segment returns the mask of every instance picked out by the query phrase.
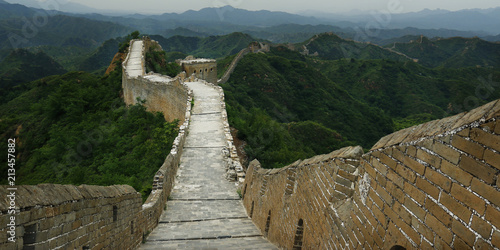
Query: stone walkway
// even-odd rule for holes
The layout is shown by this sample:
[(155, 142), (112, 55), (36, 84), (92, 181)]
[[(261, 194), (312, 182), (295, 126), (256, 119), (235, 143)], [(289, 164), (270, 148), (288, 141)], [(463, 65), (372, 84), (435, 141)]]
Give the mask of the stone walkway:
[(235, 184), (224, 179), (225, 167), (222, 150), (225, 144), (219, 93), (212, 88), (198, 82), (191, 82), (187, 85), (193, 90), (195, 104), (193, 110), (189, 131), (183, 151), (174, 189), (167, 204), (167, 209), (162, 215), (158, 226), (149, 236), (140, 249), (278, 249), (264, 238), (260, 232), (248, 217), (236, 191)]
[(145, 73), (143, 72), (142, 59), (142, 53), (143, 41), (134, 41), (132, 44), (132, 48), (131, 52), (129, 56), (129, 60), (127, 64), (127, 72), (130, 77), (136, 77), (141, 76)]

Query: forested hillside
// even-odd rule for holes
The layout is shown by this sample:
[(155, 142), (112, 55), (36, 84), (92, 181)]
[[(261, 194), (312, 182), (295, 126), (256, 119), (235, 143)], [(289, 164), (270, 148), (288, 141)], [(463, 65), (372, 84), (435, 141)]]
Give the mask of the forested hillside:
[[(126, 108), (120, 96), (121, 90), (121, 68), (119, 64), (115, 71), (109, 75), (102, 77), (82, 72), (71, 72), (64, 75), (47, 77), (26, 84), (26, 90), (20, 96), (9, 102), (0, 106), (0, 128), (2, 141), (16, 137), (17, 158), (16, 163), (16, 185), (44, 183), (109, 185), (118, 184), (130, 184), (146, 198), (150, 191), (153, 175), (162, 164), (169, 152), (177, 132), (177, 123), (166, 123), (163, 115), (146, 112), (144, 106), (138, 105)], [(7, 172), (6, 157), (0, 160), (0, 172)], [(0, 145), (0, 149), (7, 153), (7, 143)], [(6, 177), (0, 182), (5, 185)]]
[[(294, 51), (282, 46), (275, 47), (268, 54), (250, 54), (241, 60), (231, 78), (224, 86), (230, 122), (239, 132), (239, 137), (247, 142), (246, 151), (250, 159), (257, 158), (267, 167), (281, 166), (303, 157), (328, 152), (346, 145), (361, 145), (365, 148), (369, 148), (385, 134), (428, 121), (441, 118), (474, 108), (493, 100), (500, 98), (500, 72), (497, 68), (479, 67), (467, 67), (467, 62), (456, 62), (457, 68), (450, 67), (428, 68), (412, 60), (404, 59), (394, 52), (375, 46), (347, 41), (329, 33), (303, 43), (308, 48), (315, 48), (320, 52), (315, 56), (310, 49), (308, 57), (303, 55), (304, 50)], [(219, 61), (219, 70), (223, 72), (233, 57), (229, 57)], [(477, 51), (491, 51), (491, 47), (481, 48), (479, 44)], [(342, 44), (346, 44), (346, 51), (342, 51)]]
[(411, 57), (418, 59), (420, 64), (429, 67), (450, 67), (454, 68), (469, 67), (500, 67), (500, 43), (495, 43), (482, 40), (478, 38), (465, 38), (459, 37), (443, 39), (432, 39), (422, 36), (407, 42), (396, 42), (386, 46), (394, 50), (405, 54)]
[[(243, 58), (227, 83), (223, 85), (228, 107), (228, 115), (231, 123), (239, 132), (240, 138), (248, 142), (247, 151), (250, 158), (257, 158), (267, 166), (281, 166), (294, 160), (322, 153), (326, 153), (343, 146), (357, 144), (369, 147), (381, 137), (393, 131), (392, 119), (380, 109), (371, 107), (351, 97), (349, 93), (330, 80), (313, 67), (307, 63), (305, 57), (284, 47), (277, 47), (267, 54), (249, 54)], [(317, 147), (323, 144), (327, 147)]]

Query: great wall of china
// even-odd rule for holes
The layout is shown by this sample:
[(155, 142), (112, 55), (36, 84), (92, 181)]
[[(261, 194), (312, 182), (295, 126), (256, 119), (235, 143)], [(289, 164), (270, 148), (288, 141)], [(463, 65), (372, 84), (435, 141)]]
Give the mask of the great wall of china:
[[(0, 231), (0, 249), (124, 249), (176, 247), (240, 248), (246, 246), (260, 249), (273, 248), (262, 236), (282, 249), (360, 249), (364, 248), (401, 249), (500, 249), (500, 100), (492, 102), (469, 112), (406, 129), (384, 137), (367, 154), (359, 147), (350, 147), (294, 163), (281, 169), (263, 170), (257, 160), (251, 163), (245, 175), (239, 163), (229, 130), (222, 88), (183, 73), (173, 79), (156, 74), (144, 74), (144, 52), (148, 46), (147, 42), (138, 40), (131, 43), (129, 54), (123, 64), (123, 81), (124, 99), (127, 104), (133, 104), (142, 99), (149, 110), (163, 112), (167, 120), (179, 119), (182, 125), (171, 152), (154, 177), (152, 193), (143, 205), (139, 192), (127, 185), (109, 187), (44, 184), (33, 186), (17, 186), (15, 242), (8, 241), (10, 216), (7, 212), (9, 204), (7, 186), (0, 187), (0, 220), (3, 225)], [(236, 179), (242, 188), (243, 201), (237, 198), (234, 184), (218, 177)], [(216, 181), (213, 187), (197, 184), (200, 174)], [(241, 52), (232, 63), (232, 70), (245, 53)], [(191, 229), (216, 226), (217, 230), (207, 231)], [(202, 155), (208, 159), (217, 158), (217, 162), (209, 163), (203, 161)], [(207, 169), (217, 172), (218, 178), (208, 175)], [(187, 228), (188, 234), (176, 233), (182, 227)], [(195, 105), (191, 110), (191, 101), (194, 95)], [(223, 210), (225, 215), (210, 211)], [(192, 144), (201, 139), (205, 144)], [(216, 137), (204, 136), (217, 133)]]

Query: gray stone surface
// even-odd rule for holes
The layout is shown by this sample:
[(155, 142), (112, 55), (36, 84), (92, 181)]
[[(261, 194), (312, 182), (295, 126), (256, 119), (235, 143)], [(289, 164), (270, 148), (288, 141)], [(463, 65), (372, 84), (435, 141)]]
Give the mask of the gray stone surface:
[(193, 91), (195, 103), (188, 134), (181, 159), (174, 189), (167, 204), (167, 209), (162, 215), (158, 226), (148, 237), (146, 243), (142, 245), (140, 249), (278, 249), (264, 238), (248, 216), (236, 191), (235, 183), (225, 180), (225, 164), (223, 156), (223, 150), (225, 142), (219, 94), (216, 90), (199, 82), (187, 83)]
[(145, 73), (143, 71), (142, 58), (143, 54), (142, 53), (143, 41), (134, 41), (132, 44), (132, 48), (131, 52), (129, 56), (129, 60), (126, 67), (127, 67), (127, 72), (130, 77), (136, 77), (141, 76)]

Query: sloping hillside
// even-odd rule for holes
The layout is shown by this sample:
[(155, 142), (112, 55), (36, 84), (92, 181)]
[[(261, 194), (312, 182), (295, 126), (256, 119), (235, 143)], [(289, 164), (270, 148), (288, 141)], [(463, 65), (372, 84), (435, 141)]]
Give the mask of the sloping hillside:
[[(274, 166), (287, 157), (289, 161), (300, 157), (329, 152), (340, 146), (352, 144), (360, 144), (368, 148), (383, 135), (392, 132), (392, 120), (379, 109), (371, 107), (352, 98), (348, 93), (305, 62), (305, 57), (284, 47), (273, 48), (270, 54), (249, 54), (241, 60), (227, 83), (223, 85), (226, 95), (229, 117), (233, 126), (240, 131), (239, 135), (248, 142), (247, 152), (250, 157), (255, 157), (269, 167)], [(314, 131), (313, 126), (299, 126), (295, 123), (309, 122), (319, 129), (324, 128), (336, 135), (329, 137), (317, 137), (305, 138), (300, 134), (322, 134), (300, 129), (308, 128)], [(320, 150), (309, 147), (315, 143), (324, 145), (323, 140), (332, 140), (329, 146)], [(300, 155), (291, 152), (303, 152)], [(305, 143), (305, 139), (311, 140)]]
[(397, 61), (407, 61), (412, 59), (404, 55), (396, 53), (388, 49), (380, 47), (380, 46), (368, 43), (362, 43), (344, 39), (333, 33), (323, 33), (313, 37), (306, 42), (295, 45), (298, 50), (303, 53), (316, 56), (322, 59), (335, 60), (343, 58), (366, 59), (387, 59)]
[(465, 38), (459, 37), (444, 39), (430, 39), (422, 36), (417, 39), (411, 41), (407, 43), (395, 43), (387, 46), (394, 50), (405, 54), (411, 57), (417, 58), (422, 65), (429, 67), (436, 67), (440, 66), (457, 68), (462, 67), (476, 66), (489, 67), (500, 67), (500, 43), (487, 42), (478, 38)]

